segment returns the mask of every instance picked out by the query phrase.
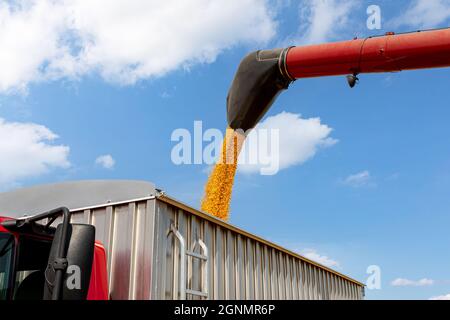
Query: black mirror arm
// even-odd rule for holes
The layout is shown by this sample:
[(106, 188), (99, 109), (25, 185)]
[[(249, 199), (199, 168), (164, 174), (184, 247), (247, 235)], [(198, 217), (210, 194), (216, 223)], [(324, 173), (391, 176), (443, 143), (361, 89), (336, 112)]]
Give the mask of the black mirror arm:
[(52, 300), (59, 300), (61, 296), (64, 274), (68, 266), (67, 259), (67, 246), (69, 238), (69, 229), (71, 213), (67, 207), (61, 207), (43, 213), (20, 219), (3, 221), (2, 226), (12, 231), (20, 231), (36, 225), (35, 222), (48, 218), (48, 222), (45, 224), (44, 229), (47, 230), (57, 217), (62, 216), (62, 226), (60, 242), (58, 246), (58, 250), (56, 256), (51, 264), (48, 265), (46, 272), (50, 269), (54, 270), (55, 274), (54, 283), (46, 283), (52, 288)]
[(70, 223), (70, 210), (66, 207), (61, 207), (25, 219), (24, 223), (31, 223), (45, 218), (49, 218), (49, 221), (46, 226), (47, 227), (60, 215), (62, 215), (62, 229), (60, 243), (58, 247), (57, 255), (54, 260), (51, 266), (55, 271), (55, 279), (53, 283), (52, 294), (52, 300), (59, 300), (61, 295), (63, 282), (63, 277), (68, 265), (67, 260), (67, 254), (68, 232), (69, 227)]
[(63, 216), (62, 229), (60, 244), (58, 250), (57, 256), (53, 263), (53, 267), (55, 270), (55, 281), (53, 285), (52, 300), (59, 300), (61, 295), (64, 275), (68, 265), (67, 260), (67, 250), (68, 236), (68, 232), (70, 221), (70, 212), (67, 207), (62, 207), (54, 210), (61, 212)]

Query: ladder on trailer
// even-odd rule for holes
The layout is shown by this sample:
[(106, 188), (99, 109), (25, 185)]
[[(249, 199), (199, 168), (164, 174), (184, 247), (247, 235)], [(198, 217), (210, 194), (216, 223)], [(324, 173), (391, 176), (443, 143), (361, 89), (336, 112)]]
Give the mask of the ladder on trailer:
[[(179, 295), (179, 299), (185, 300), (187, 295), (197, 296), (205, 299), (209, 299), (208, 288), (208, 250), (206, 244), (199, 238), (194, 244), (192, 251), (186, 249), (185, 239), (176, 227), (172, 223), (167, 233), (168, 237), (172, 232), (179, 243), (180, 257), (180, 276)], [(187, 287), (187, 280), (186, 263), (188, 257), (200, 260), (201, 264), (201, 291), (197, 290)], [(194, 252), (198, 243), (202, 251), (201, 254)], [(178, 291), (174, 290), (173, 295), (173, 299), (178, 299)]]

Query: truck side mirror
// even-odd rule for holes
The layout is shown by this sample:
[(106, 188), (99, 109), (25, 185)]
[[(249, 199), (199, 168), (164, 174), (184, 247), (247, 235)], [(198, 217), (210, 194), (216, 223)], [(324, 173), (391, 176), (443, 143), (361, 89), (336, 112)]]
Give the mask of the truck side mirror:
[[(95, 227), (91, 225), (81, 224), (68, 224), (66, 230), (62, 223), (57, 227), (50, 252), (47, 268), (45, 271), (46, 282), (44, 288), (44, 300), (55, 299), (55, 290), (57, 290), (56, 299), (67, 300), (85, 300), (88, 292), (92, 266), (95, 241)], [(61, 252), (66, 252), (65, 258), (57, 255)], [(64, 249), (59, 247), (64, 245)]]

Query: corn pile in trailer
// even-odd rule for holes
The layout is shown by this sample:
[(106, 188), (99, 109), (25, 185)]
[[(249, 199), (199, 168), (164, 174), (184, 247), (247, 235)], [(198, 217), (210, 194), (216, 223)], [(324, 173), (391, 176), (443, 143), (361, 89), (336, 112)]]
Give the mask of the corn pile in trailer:
[(33, 187), (0, 194), (0, 212), (12, 217), (22, 216), (24, 212), (34, 214), (65, 205), (73, 212), (72, 221), (93, 224), (96, 228), (96, 238), (106, 246), (109, 290), (111, 299), (363, 299), (365, 286), (359, 282), (216, 218), (188, 206), (166, 195), (147, 182), (131, 181), (81, 181)]

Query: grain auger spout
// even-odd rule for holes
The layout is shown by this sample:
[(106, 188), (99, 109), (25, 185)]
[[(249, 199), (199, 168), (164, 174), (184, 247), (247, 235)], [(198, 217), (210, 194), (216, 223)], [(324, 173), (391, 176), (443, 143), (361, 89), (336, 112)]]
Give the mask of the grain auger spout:
[(351, 88), (357, 83), (359, 74), (368, 73), (396, 72), (400, 71), (444, 67), (450, 67), (450, 28), (436, 30), (422, 31), (401, 34), (387, 33), (386, 35), (333, 43), (268, 50), (252, 52), (243, 59), (238, 69), (228, 94), (227, 101), (227, 119), (229, 127), (246, 131), (256, 126), (281, 92), (289, 87), (291, 83), (297, 79), (304, 78), (345, 75)]

